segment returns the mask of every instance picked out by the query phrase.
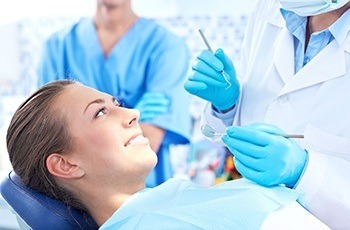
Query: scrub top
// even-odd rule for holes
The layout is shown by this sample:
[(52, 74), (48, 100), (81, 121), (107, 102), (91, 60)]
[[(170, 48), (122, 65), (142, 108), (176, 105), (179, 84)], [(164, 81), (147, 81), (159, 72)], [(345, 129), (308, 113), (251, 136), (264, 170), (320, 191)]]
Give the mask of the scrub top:
[(225, 182), (213, 187), (207, 188), (202, 188), (190, 181), (173, 178), (156, 187), (142, 190), (129, 198), (99, 229), (211, 229), (259, 229), (268, 215), (278, 209), (295, 202), (298, 198), (302, 198), (302, 194), (285, 187), (276, 187), (266, 188), (244, 179), (229, 181)]
[(170, 144), (185, 144), (189, 142), (191, 122), (189, 112), (190, 97), (183, 88), (189, 61), (189, 52), (184, 41), (150, 19), (140, 18), (118, 42), (112, 49), (109, 56), (105, 56), (99, 42), (93, 19), (85, 18), (72, 25), (54, 34), (46, 41), (38, 68), (38, 82), (39, 86), (51, 81), (61, 79), (72, 79), (116, 97), (126, 108), (133, 108), (145, 92), (163, 92), (170, 99), (171, 104), (168, 113), (162, 114), (147, 123), (163, 128), (167, 132), (158, 152), (158, 163), (147, 179), (147, 186), (152, 187), (161, 183), (172, 176), (172, 170), (170, 162), (169, 149)]

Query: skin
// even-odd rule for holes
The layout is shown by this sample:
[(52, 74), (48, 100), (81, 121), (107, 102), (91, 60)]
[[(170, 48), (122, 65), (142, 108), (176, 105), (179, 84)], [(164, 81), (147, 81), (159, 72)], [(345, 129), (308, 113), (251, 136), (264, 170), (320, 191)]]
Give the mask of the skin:
[[(94, 18), (96, 29), (99, 39), (101, 46), (106, 57), (108, 57), (110, 53), (113, 48), (136, 21), (137, 21), (138, 17), (133, 11), (131, 5), (131, 0), (97, 0), (97, 9)], [(165, 134), (165, 130), (159, 127), (144, 123), (141, 126), (145, 136), (150, 140), (151, 146), (154, 151), (157, 153), (163, 140)]]
[(324, 30), (334, 23), (336, 20), (340, 18), (343, 13), (347, 11), (350, 7), (350, 2), (348, 2), (348, 3), (339, 9), (322, 14), (308, 17), (307, 34), (306, 38), (307, 40), (307, 44), (312, 33)]
[[(68, 128), (73, 141), (73, 150), (64, 154), (51, 153), (47, 159), (46, 164), (49, 171), (61, 185), (76, 195), (99, 225), (103, 224), (124, 202), (129, 197), (145, 187), (145, 179), (157, 162), (156, 154), (150, 147), (148, 138), (143, 137), (141, 128), (138, 123), (139, 115), (138, 110), (121, 108), (111, 96), (79, 84), (75, 84), (66, 87), (53, 105), (66, 116), (68, 123)], [(139, 135), (138, 140), (135, 144), (129, 141)]]

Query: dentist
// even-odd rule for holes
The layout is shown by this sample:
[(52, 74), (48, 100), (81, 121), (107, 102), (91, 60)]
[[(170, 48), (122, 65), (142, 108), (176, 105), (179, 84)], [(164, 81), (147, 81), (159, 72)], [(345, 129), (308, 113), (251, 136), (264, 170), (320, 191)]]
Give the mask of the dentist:
[[(350, 86), (350, 0), (259, 0), (249, 19), (242, 49), (241, 65), (237, 74), (231, 61), (220, 48), (213, 54), (206, 50), (202, 51), (192, 64), (192, 69), (184, 86), (187, 91), (210, 102), (204, 111), (203, 118), (219, 132), (226, 132), (222, 140), (235, 157), (236, 168), (243, 176), (264, 186), (283, 184), (305, 194), (305, 207), (315, 216), (333, 229), (344, 229), (350, 225), (350, 181), (348, 177), (350, 173), (350, 110), (348, 104), (350, 100), (349, 90)], [(303, 134), (305, 138), (300, 140), (294, 140), (270, 134), (281, 132)], [(227, 84), (221, 74), (223, 69), (232, 86), (226, 90)]]

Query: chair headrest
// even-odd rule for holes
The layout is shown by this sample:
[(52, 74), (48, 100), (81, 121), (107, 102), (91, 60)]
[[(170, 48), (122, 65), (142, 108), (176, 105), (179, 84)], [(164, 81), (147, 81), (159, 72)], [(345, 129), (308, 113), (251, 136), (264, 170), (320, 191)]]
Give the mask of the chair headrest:
[(2, 196), (18, 215), (33, 229), (85, 229), (98, 229), (97, 225), (90, 215), (76, 210), (59, 201), (36, 191), (23, 184), (17, 174), (12, 171), (8, 175), (2, 182), (0, 187)]

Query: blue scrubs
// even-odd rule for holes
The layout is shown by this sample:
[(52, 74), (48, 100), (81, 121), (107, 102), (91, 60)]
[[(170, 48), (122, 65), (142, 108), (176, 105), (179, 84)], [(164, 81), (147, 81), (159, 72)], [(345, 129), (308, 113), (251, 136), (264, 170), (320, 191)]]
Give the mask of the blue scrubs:
[(190, 99), (183, 87), (189, 62), (189, 54), (185, 42), (159, 25), (148, 19), (140, 18), (137, 21), (112, 49), (108, 57), (104, 57), (94, 24), (93, 19), (83, 19), (71, 26), (52, 35), (46, 42), (38, 70), (38, 82), (39, 86), (51, 81), (65, 78), (73, 79), (116, 97), (128, 108), (133, 108), (145, 92), (164, 92), (171, 101), (170, 112), (157, 116), (154, 120), (146, 122), (167, 130), (158, 154), (158, 163), (147, 180), (147, 186), (152, 187), (160, 184), (172, 176), (169, 153), (169, 145), (174, 144), (185, 144), (189, 142), (191, 122), (189, 112)]
[(279, 208), (294, 202), (303, 195), (294, 190), (284, 187), (277, 187), (266, 188), (244, 179), (228, 181), (207, 189), (201, 188), (189, 181), (172, 178), (155, 188), (147, 189), (142, 190), (129, 198), (100, 228), (101, 230), (126, 229), (187, 229), (191, 230), (196, 229), (259, 229), (268, 215)]

